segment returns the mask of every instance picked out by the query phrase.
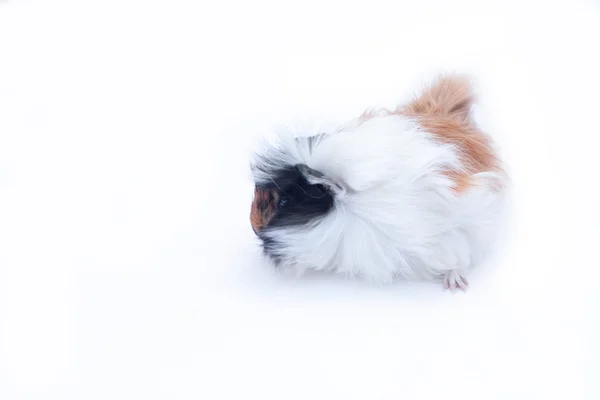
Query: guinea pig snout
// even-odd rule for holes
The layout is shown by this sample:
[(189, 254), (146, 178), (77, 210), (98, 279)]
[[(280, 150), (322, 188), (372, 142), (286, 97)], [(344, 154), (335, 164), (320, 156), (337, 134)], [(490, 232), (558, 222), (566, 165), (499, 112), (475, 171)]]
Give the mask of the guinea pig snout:
[(276, 204), (278, 196), (277, 193), (267, 189), (255, 188), (254, 199), (251, 207), (250, 220), (253, 231), (257, 235), (263, 229), (267, 227), (275, 214), (276, 210)]

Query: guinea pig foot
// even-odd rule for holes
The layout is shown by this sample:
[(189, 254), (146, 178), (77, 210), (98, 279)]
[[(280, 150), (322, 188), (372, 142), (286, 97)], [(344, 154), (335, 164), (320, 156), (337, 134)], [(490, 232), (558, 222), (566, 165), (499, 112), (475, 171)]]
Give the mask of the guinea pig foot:
[(457, 288), (461, 289), (466, 292), (469, 286), (467, 279), (460, 274), (460, 273), (455, 270), (446, 271), (443, 283), (444, 290), (449, 289), (453, 292), (455, 292)]

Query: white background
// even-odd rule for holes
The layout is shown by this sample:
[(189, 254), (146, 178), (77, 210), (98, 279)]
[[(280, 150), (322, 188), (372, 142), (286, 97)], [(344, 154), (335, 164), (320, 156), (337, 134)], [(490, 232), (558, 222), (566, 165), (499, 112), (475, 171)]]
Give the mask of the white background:
[[(600, 312), (598, 157), (600, 142), (600, 4), (596, 1), (306, 1), (0, 0), (0, 399), (248, 399), (598, 399)], [(450, 70), (472, 73), (479, 82), (481, 120), (499, 142), (513, 179), (511, 223), (497, 258), (471, 277), (471, 291), (452, 295), (437, 284), (403, 283), (381, 288), (331, 277), (285, 278), (264, 265), (247, 219), (253, 189), (247, 165), (254, 140), (277, 125), (320, 120), (343, 122), (372, 106), (393, 106), (434, 73)]]

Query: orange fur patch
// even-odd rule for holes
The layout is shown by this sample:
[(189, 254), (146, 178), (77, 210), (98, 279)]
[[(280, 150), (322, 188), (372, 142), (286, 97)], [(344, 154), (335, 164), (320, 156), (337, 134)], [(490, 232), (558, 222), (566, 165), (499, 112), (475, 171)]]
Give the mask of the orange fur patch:
[(464, 192), (473, 185), (472, 175), (479, 172), (502, 172), (501, 166), (493, 148), (490, 138), (476, 126), (471, 115), (471, 110), (475, 97), (468, 79), (461, 76), (443, 76), (433, 83), (430, 87), (409, 103), (394, 110), (365, 111), (359, 118), (360, 124), (379, 115), (391, 115), (395, 114), (415, 118), (426, 130), (432, 134), (441, 142), (455, 146), (460, 153), (464, 171), (447, 171), (448, 176), (456, 183), (455, 192)]
[(276, 206), (280, 196), (274, 191), (265, 189), (255, 188), (253, 203), (252, 202), (250, 217), (251, 224), (255, 232), (258, 232), (268, 226), (276, 211)]
[(456, 192), (463, 192), (473, 185), (472, 175), (479, 172), (501, 172), (501, 168), (490, 138), (478, 128), (472, 118), (471, 109), (475, 101), (475, 97), (470, 82), (466, 77), (458, 76), (445, 76), (440, 78), (419, 96), (404, 107), (400, 107), (394, 112), (417, 118), (421, 125), (429, 132), (442, 142), (455, 146), (460, 153), (464, 171), (448, 171), (448, 175), (456, 182)]

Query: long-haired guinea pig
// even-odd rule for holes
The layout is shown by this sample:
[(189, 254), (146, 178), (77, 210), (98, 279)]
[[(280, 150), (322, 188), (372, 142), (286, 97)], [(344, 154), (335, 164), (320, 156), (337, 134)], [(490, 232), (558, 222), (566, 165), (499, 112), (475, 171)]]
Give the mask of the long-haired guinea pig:
[(283, 134), (257, 151), (251, 165), (255, 188), (250, 218), (253, 230), (260, 240), (265, 254), (276, 266), (300, 273), (310, 270), (329, 271), (382, 283), (392, 282), (395, 278), (438, 280), (453, 291), (468, 288), (466, 273), (482, 261), (492, 247), (503, 211), (504, 195), (508, 181), (490, 137), (477, 126), (471, 113), (475, 97), (468, 77), (447, 75), (439, 78), (411, 101), (392, 110), (384, 109), (369, 111), (335, 131), (309, 136)]

